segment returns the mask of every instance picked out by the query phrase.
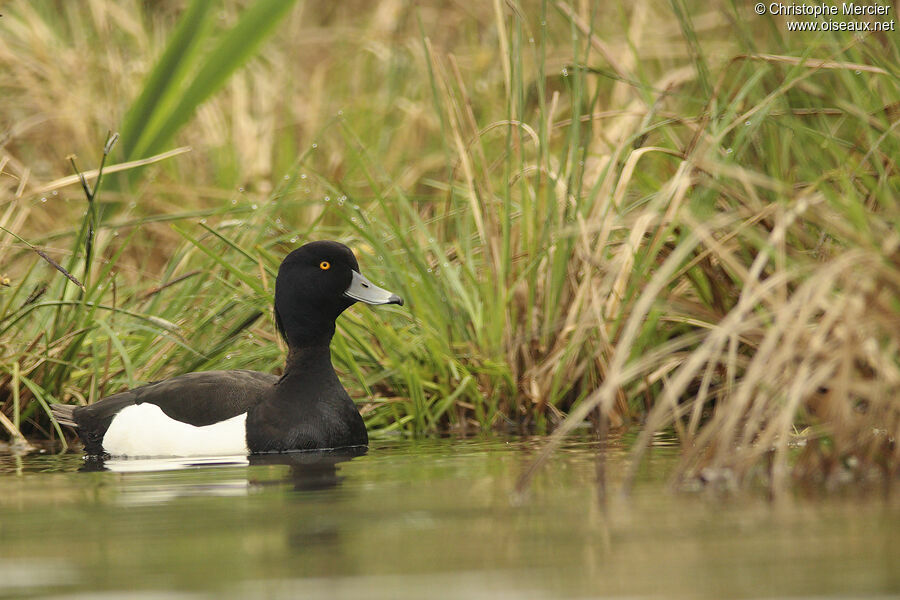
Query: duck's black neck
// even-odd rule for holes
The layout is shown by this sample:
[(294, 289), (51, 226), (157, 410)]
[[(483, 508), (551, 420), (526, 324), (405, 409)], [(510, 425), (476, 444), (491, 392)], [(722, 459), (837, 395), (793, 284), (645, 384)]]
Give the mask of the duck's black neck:
[(330, 319), (313, 318), (309, 315), (301, 313), (287, 313), (291, 316), (284, 317), (285, 312), (276, 310), (276, 322), (279, 330), (290, 348), (291, 352), (325, 347), (327, 349), (335, 332), (334, 317)]
[(290, 347), (288, 353), (283, 374), (279, 383), (301, 381), (313, 381), (336, 376), (332, 365), (329, 344), (312, 346)]

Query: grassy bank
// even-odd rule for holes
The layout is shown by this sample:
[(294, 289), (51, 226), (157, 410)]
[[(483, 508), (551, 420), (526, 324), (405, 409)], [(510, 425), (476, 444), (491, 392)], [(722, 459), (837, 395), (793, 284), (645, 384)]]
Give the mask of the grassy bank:
[[(153, 75), (185, 7), (181, 2), (68, 4), (10, 2), (0, 23), (0, 113), (7, 131), (0, 154), (0, 262), (10, 285), (0, 290), (0, 391), (4, 429), (11, 438), (59, 436), (45, 411), (48, 401), (90, 402), (128, 386), (193, 370), (238, 367), (277, 372), (282, 361), (270, 314), (275, 269), (286, 252), (309, 239), (336, 238), (358, 249), (364, 273), (408, 300), (404, 308), (354, 308), (340, 321), (334, 362), (374, 433), (500, 430), (565, 433), (588, 420), (601, 430), (641, 426), (638, 456), (658, 430), (672, 430), (685, 448), (680, 477), (764, 482), (778, 490), (792, 473), (816, 481), (896, 476), (900, 467), (900, 304), (898, 48), (897, 34), (787, 33), (786, 20), (724, 4), (642, 2), (618, 6), (555, 2), (439, 8), (398, 3), (298, 3), (256, 48), (226, 74), (219, 57), (246, 12), (232, 2), (197, 21), (197, 46), (183, 50), (183, 71), (162, 84)], [(162, 132), (150, 142), (124, 138), (113, 148), (99, 194), (90, 205), (64, 157), (75, 152), (79, 169), (95, 168), (107, 133), (125, 123), (132, 139), (144, 128)], [(117, 173), (109, 167), (184, 145), (193, 150)], [(31, 248), (37, 247), (85, 285), (83, 291)], [(157, 116), (136, 109), (158, 85)]]

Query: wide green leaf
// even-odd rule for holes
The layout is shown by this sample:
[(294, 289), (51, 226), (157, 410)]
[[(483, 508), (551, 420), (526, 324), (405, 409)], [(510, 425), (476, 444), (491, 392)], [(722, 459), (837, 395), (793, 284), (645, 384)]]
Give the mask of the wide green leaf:
[[(155, 105), (149, 114), (150, 107), (143, 107), (144, 93), (139, 99), (133, 112), (144, 117), (147, 126), (129, 152), (129, 158), (137, 158), (150, 155), (167, 144), (176, 133), (193, 115), (198, 107), (220, 89), (231, 75), (251, 57), (293, 6), (294, 0), (257, 0), (241, 16), (237, 24), (230, 30), (222, 35), (211, 51), (204, 55), (202, 64), (195, 73), (191, 82), (184, 91), (179, 91), (177, 104), (169, 108), (165, 102)], [(182, 77), (166, 77), (160, 73), (157, 83), (166, 87), (158, 92), (146, 92), (147, 102), (154, 98), (168, 98)], [(184, 18), (191, 17), (191, 26), (184, 29), (202, 33), (204, 29), (201, 16), (195, 14), (193, 5)], [(186, 66), (166, 51), (161, 62), (170, 60), (181, 73)], [(194, 46), (177, 37), (172, 42), (189, 49)], [(152, 84), (159, 70), (155, 70), (147, 84)]]

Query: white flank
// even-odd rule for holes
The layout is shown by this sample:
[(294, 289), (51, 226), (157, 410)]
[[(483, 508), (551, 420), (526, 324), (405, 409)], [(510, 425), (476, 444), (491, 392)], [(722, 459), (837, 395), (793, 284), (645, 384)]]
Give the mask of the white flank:
[(170, 418), (156, 405), (148, 403), (126, 407), (115, 416), (103, 439), (104, 450), (112, 456), (148, 457), (155, 456), (204, 456), (248, 454), (246, 439), (246, 413), (218, 423), (199, 427), (184, 423)]

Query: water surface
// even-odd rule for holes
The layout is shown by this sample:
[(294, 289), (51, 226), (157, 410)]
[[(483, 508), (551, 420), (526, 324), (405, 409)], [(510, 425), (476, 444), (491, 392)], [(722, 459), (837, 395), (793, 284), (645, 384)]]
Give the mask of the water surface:
[[(207, 461), (114, 461), (92, 472), (79, 455), (0, 457), (0, 597), (101, 597), (178, 598), (634, 598), (889, 597), (900, 592), (900, 501), (872, 493), (813, 499), (793, 498), (775, 505), (759, 495), (730, 498), (701, 494), (671, 494), (664, 485), (674, 451), (661, 447), (652, 452), (630, 497), (610, 494), (602, 501), (596, 483), (596, 447), (589, 442), (571, 442), (540, 471), (526, 495), (513, 494), (515, 482), (540, 447), (541, 439), (375, 441), (364, 456), (284, 455), (262, 459), (237, 457)], [(614, 450), (607, 455), (606, 468), (613, 487), (625, 469), (624, 453)]]

